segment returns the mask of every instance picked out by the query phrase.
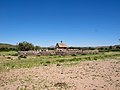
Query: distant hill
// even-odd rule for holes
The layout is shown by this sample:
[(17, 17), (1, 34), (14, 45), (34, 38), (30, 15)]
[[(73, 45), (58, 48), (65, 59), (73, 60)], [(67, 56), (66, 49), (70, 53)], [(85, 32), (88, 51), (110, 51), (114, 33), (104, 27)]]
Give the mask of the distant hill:
[(5, 43), (0, 43), (0, 49), (1, 51), (6, 50), (15, 50), (16, 49), (16, 45), (9, 44)]
[(17, 47), (15, 45), (3, 43), (0, 43), (0, 47)]

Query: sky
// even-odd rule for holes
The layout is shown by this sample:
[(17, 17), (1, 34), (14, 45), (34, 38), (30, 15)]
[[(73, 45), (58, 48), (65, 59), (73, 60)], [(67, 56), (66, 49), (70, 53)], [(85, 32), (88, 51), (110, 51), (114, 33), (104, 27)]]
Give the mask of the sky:
[(117, 39), (120, 39), (120, 0), (0, 0), (0, 43), (5, 43), (16, 44), (19, 42), (25, 41), (33, 43), (34, 45), (45, 46), (49, 46), (54, 45), (58, 42), (63, 41), (63, 43), (65, 43), (69, 46), (75, 46), (79, 47), (86, 46), (102, 46), (120, 44), (120, 41)]

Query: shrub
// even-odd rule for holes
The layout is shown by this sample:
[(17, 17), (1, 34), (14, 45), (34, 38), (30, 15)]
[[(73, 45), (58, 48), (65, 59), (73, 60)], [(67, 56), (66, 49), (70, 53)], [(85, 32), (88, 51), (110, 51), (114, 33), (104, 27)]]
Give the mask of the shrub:
[(18, 56), (18, 53), (14, 53), (16, 54), (11, 54), (11, 56)]
[(47, 64), (43, 64), (43, 66), (47, 66)]
[(13, 59), (11, 57), (7, 57), (7, 59)]
[(48, 64), (52, 63), (50, 61), (46, 61), (47, 65)]
[(18, 57), (18, 60), (22, 59), (20, 58), (22, 57)]
[(71, 56), (78, 56), (76, 54), (72, 54)]
[(5, 55), (2, 56), (5, 57)]
[(88, 55), (84, 53), (82, 54), (80, 55)]
[(60, 60), (56, 60), (59, 62), (64, 62), (66, 60), (62, 59)]
[(52, 54), (48, 55), (51, 56), (55, 56)]
[(71, 59), (68, 60), (70, 61), (75, 61), (77, 59), (75, 58)]
[(91, 60), (91, 57), (88, 57), (88, 60)]
[(58, 66), (62, 66), (59, 64), (55, 65)]
[(23, 58), (27, 58), (27, 55), (21, 55), (18, 57)]
[(39, 55), (35, 55), (39, 57), (42, 55), (37, 54)]
[(94, 60), (97, 60), (96, 56), (95, 58), (94, 56)]
[(53, 85), (56, 87), (65, 88), (65, 89), (69, 86), (64, 82), (62, 83), (57, 83)]

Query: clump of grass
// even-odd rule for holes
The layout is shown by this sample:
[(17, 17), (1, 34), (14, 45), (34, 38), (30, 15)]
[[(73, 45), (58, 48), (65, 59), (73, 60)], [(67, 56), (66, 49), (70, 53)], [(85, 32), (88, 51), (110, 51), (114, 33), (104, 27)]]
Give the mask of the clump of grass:
[(82, 54), (80, 55), (88, 55), (84, 53)]
[(89, 61), (93, 60), (92, 57), (89, 56), (87, 59)]
[(72, 54), (71, 56), (78, 56), (76, 54)]
[(61, 66), (59, 63), (55, 66)]
[(5, 57), (5, 55), (2, 56)]
[(67, 61), (76, 61), (76, 58), (72, 58), (74, 59), (70, 59)]
[(61, 83), (59, 82), (53, 85), (56, 87), (65, 88), (65, 90), (68, 86), (65, 82)]
[(51, 56), (55, 56), (52, 54), (48, 55)]
[(7, 57), (7, 59), (13, 59), (11, 57)]
[(43, 66), (47, 66), (48, 65), (44, 63)]
[(46, 61), (47, 65), (48, 64), (52, 63), (50, 61)]
[(76, 58), (76, 61), (79, 61), (83, 58)]
[(37, 54), (39, 55), (35, 55), (39, 57), (42, 55)]
[(98, 60), (98, 58), (96, 57), (94, 57), (94, 60)]
[(18, 56), (18, 60), (21, 60), (21, 57)]
[(21, 55), (18, 57), (23, 58), (27, 58), (27, 55)]
[(65, 62), (65, 60), (63, 59), (59, 60), (55, 60), (57, 61), (61, 63), (61, 62)]
[(18, 53), (13, 53), (15, 54), (11, 54), (11, 56), (18, 56)]

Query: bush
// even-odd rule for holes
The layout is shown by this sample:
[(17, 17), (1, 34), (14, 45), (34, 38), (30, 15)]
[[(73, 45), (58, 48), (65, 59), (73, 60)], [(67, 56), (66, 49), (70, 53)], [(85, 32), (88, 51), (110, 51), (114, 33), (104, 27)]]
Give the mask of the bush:
[(50, 61), (46, 61), (47, 65), (48, 64), (52, 63)]
[(74, 59), (69, 59), (69, 61), (76, 61), (76, 58), (72, 58)]
[(65, 88), (65, 90), (68, 86), (65, 82), (61, 83), (62, 82), (59, 82), (53, 85), (56, 87)]
[(88, 57), (88, 60), (91, 60), (91, 57)]
[(78, 56), (76, 54), (72, 54), (71, 56)]
[(39, 57), (42, 55), (37, 54), (39, 55), (35, 55)]
[(88, 55), (84, 53), (82, 54), (80, 55)]
[(18, 53), (14, 53), (16, 54), (11, 54), (11, 56), (18, 56)]
[(22, 57), (18, 57), (18, 60), (22, 59), (20, 58)]
[(27, 55), (21, 55), (18, 57), (23, 58), (27, 58)]
[(62, 59), (60, 60), (56, 60), (59, 62), (64, 62), (66, 60)]
[(94, 60), (97, 60), (97, 57), (94, 57)]
[(43, 64), (43, 66), (47, 66), (47, 64)]
[(58, 66), (62, 66), (59, 64), (55, 65)]
[(11, 57), (7, 57), (7, 59), (13, 59)]
[(52, 54), (48, 55), (51, 56), (55, 56)]
[(5, 57), (5, 55), (2, 56)]

